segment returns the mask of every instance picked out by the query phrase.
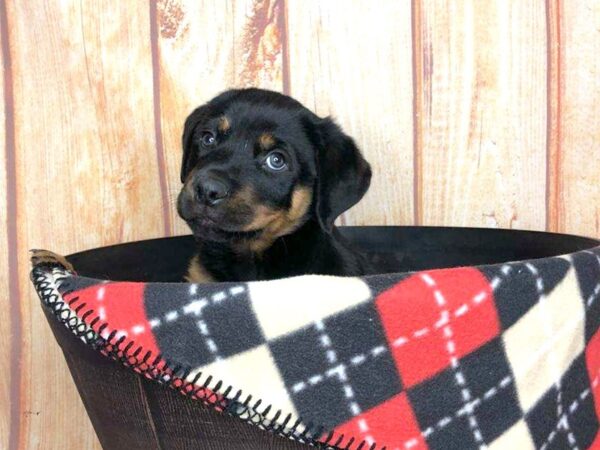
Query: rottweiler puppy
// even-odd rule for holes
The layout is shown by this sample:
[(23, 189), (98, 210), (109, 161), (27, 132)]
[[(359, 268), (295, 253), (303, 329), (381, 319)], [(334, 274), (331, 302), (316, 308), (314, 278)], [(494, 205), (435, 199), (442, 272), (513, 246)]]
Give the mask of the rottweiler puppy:
[(182, 138), (183, 154), (181, 169), (182, 188), (177, 200), (177, 211), (192, 229), (197, 245), (197, 253), (190, 263), (187, 279), (194, 282), (267, 280), (303, 274), (360, 275), (370, 272), (371, 268), (365, 258), (353, 250), (337, 231), (334, 222), (338, 216), (358, 202), (369, 188), (372, 170), (352, 139), (329, 118), (320, 118), (291, 97), (272, 91), (252, 88), (226, 91), (193, 111), (186, 119)]

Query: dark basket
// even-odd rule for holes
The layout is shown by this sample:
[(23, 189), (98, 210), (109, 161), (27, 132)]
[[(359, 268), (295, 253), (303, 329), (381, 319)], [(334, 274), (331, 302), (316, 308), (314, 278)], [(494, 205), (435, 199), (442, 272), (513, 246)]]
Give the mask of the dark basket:
[[(83, 342), (57, 319), (56, 312), (46, 306), (44, 311), (57, 341), (61, 347), (73, 378), (102, 445), (106, 449), (212, 449), (216, 450), (283, 449), (308, 448), (309, 444), (304, 444), (280, 437), (229, 415), (216, 412), (198, 401), (194, 401), (165, 386), (140, 376), (129, 369), (101, 354)], [(418, 227), (342, 227), (342, 233), (365, 252), (382, 273), (416, 271), (427, 269), (484, 265), (552, 257), (593, 248), (600, 244), (596, 240), (560, 234), (506, 230)], [(67, 257), (81, 276), (118, 281), (180, 281), (194, 247), (192, 238), (187, 236), (151, 240), (111, 246), (85, 251)], [(348, 448), (362, 448), (356, 442)], [(309, 439), (313, 446), (322, 446)], [(371, 447), (364, 443), (363, 450)]]

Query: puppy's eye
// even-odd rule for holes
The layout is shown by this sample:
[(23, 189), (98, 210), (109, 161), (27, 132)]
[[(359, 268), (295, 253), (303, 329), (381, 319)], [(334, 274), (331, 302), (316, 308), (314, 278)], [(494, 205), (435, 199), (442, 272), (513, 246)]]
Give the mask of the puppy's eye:
[(284, 170), (288, 167), (285, 156), (282, 152), (277, 151), (273, 151), (267, 155), (265, 160), (265, 164), (270, 170), (275, 171), (280, 171)]
[(216, 140), (214, 134), (208, 131), (204, 131), (201, 137), (202, 146), (209, 147), (215, 144)]

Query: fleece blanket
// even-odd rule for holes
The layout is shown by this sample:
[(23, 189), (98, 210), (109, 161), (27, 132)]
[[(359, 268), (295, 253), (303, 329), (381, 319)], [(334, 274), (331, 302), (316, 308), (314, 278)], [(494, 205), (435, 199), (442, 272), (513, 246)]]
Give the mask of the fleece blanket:
[(208, 284), (117, 282), (80, 277), (60, 267), (34, 266), (31, 278), (44, 305), (84, 342), (143, 375), (222, 411), (281, 435), (324, 448), (357, 449), (600, 449), (600, 247), (563, 256), (496, 265), (359, 277), (305, 276), (266, 282)]

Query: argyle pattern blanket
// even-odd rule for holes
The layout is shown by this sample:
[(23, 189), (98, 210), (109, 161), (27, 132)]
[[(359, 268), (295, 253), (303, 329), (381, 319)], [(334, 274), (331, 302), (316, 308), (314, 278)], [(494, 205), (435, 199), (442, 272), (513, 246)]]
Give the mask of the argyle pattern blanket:
[(34, 267), (32, 279), (44, 304), (55, 312), (56, 317), (87, 343), (145, 375), (239, 417), (283, 435), (326, 448), (355, 449), (600, 449), (600, 247), (564, 256), (488, 266), (458, 268), (357, 278), (306, 276), (267, 282), (209, 284), (113, 282), (80, 277), (59, 268)]

